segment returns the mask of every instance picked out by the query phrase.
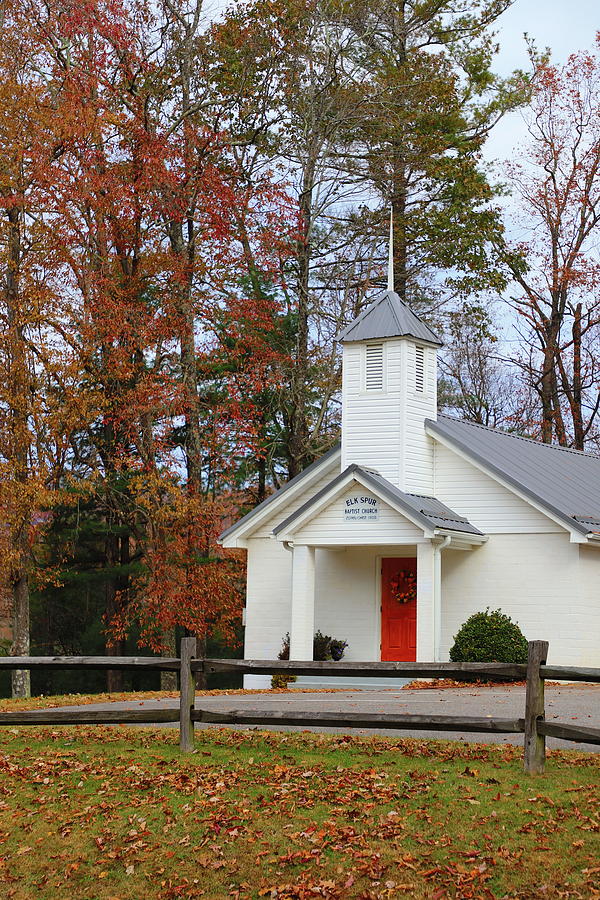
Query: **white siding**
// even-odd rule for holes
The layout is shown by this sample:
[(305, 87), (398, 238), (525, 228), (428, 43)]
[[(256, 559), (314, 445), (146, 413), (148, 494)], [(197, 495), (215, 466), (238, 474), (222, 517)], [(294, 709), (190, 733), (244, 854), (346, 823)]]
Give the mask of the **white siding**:
[(400, 544), (413, 543), (418, 540), (423, 540), (423, 531), (415, 526), (382, 500), (378, 500), (379, 513), (376, 521), (362, 522), (345, 521), (344, 512), (347, 499), (358, 495), (371, 498), (375, 496), (358, 484), (345, 491), (293, 535), (294, 543), (312, 543), (330, 545), (367, 544)]
[(372, 467), (395, 485), (399, 485), (399, 461), (401, 406), (401, 372), (402, 366), (401, 341), (386, 341), (384, 345), (384, 391), (364, 391), (364, 371), (366, 348), (365, 343), (343, 344), (342, 409), (342, 470), (353, 463)]
[(471, 614), (490, 608), (499, 608), (517, 621), (528, 640), (549, 640), (549, 663), (600, 666), (600, 608), (598, 602), (600, 579), (600, 554), (570, 543), (567, 534), (522, 535), (496, 534), (485, 544), (473, 551), (444, 551), (442, 557), (442, 659), (447, 659), (454, 635)]
[(406, 364), (404, 379), (404, 397), (402, 443), (402, 489), (410, 493), (424, 494), (429, 495), (433, 493), (434, 442), (426, 433), (424, 423), (426, 418), (435, 419), (437, 406), (436, 384), (437, 380), (437, 350), (424, 347), (424, 392), (417, 391), (416, 374), (416, 353), (417, 345), (408, 341), (404, 341)]
[(424, 430), (424, 420), (436, 416), (436, 385), (437, 351), (433, 348), (423, 346), (424, 364), (423, 391), (417, 390), (416, 375), (416, 344), (408, 339), (394, 339), (384, 342), (384, 389), (380, 391), (365, 391), (364, 373), (367, 343), (345, 344), (343, 350), (342, 469), (353, 463), (373, 468), (395, 485), (409, 492), (430, 494), (433, 488), (433, 441)]
[[(600, 667), (600, 548), (579, 545), (580, 601), (576, 608), (571, 608), (568, 599), (570, 595), (566, 594), (569, 611), (569, 627), (574, 629), (573, 642), (578, 641), (581, 647), (579, 664), (594, 667)], [(574, 659), (567, 662), (576, 663)]]
[(282, 636), (290, 629), (291, 602), (292, 553), (284, 548), (282, 544), (270, 539), (249, 539), (248, 547), (245, 647), (245, 656), (249, 658), (276, 658), (281, 646)]
[(464, 516), (485, 534), (506, 533), (566, 533), (560, 526), (470, 463), (440, 443), (435, 443), (435, 479), (434, 488), (435, 496), (455, 511)]

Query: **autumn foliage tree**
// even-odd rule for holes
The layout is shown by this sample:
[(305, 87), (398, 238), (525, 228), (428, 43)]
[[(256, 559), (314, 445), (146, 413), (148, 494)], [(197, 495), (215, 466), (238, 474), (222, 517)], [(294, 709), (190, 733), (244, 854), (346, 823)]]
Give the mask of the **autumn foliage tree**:
[(594, 52), (573, 54), (563, 68), (547, 64), (539, 70), (528, 123), (529, 141), (520, 159), (509, 166), (508, 175), (520, 212), (511, 229), (512, 241), (500, 244), (500, 253), (512, 276), (511, 302), (519, 317), (518, 328), (523, 342), (517, 363), (536, 399), (535, 420), (523, 423), (531, 433), (539, 433), (543, 441), (584, 449), (586, 442), (596, 438), (600, 400), (598, 358), (600, 331), (600, 261), (597, 250), (600, 217), (600, 34)]
[[(130, 623), (141, 624), (141, 640), (156, 649), (176, 624), (203, 637), (212, 630), (231, 641), (240, 607), (240, 559), (222, 553), (215, 542), (225, 516), (234, 510), (235, 460), (255, 448), (258, 430), (244, 405), (249, 391), (266, 387), (279, 351), (266, 338), (279, 306), (275, 296), (243, 292), (238, 262), (251, 247), (263, 271), (277, 277), (282, 246), (265, 229), (264, 208), (272, 209), (271, 224), (280, 230), (286, 217), (284, 193), (269, 186), (249, 187), (243, 236), (234, 215), (237, 170), (225, 136), (213, 130), (202, 116), (193, 64), (200, 5), (103, 2), (46, 4), (33, 1), (15, 5), (28, 22), (29, 54), (9, 84), (10, 89), (24, 79), (12, 110), (24, 133), (6, 131), (2, 138), (16, 159), (3, 180), (6, 221), (5, 356), (10, 390), (3, 399), (11, 440), (6, 447), (6, 486), (22, 502), (11, 543), (18, 561), (30, 551), (32, 524), (48, 505), (42, 496), (33, 501), (29, 488), (37, 459), (34, 407), (53, 396), (63, 415), (53, 421), (66, 448), (61, 471), (46, 472), (44, 484), (71, 498), (93, 499), (102, 529), (106, 628), (113, 630), (107, 648), (117, 650)], [(31, 300), (21, 273), (25, 226), (29, 250), (34, 232), (44, 251), (43, 265), (30, 266)], [(209, 362), (227, 350), (227, 378), (217, 391)], [(47, 117), (33, 126), (25, 114), (40, 93)], [(48, 338), (53, 357), (28, 339), (35, 327)], [(33, 193), (25, 161), (34, 159), (35, 195), (26, 209), (26, 192)], [(19, 18), (3, 21), (20, 50)], [(20, 592), (22, 563), (10, 575)], [(6, 43), (5, 71), (12, 75), (12, 58)], [(38, 378), (49, 388), (35, 399)], [(61, 564), (67, 567), (70, 551), (66, 546)]]
[[(56, 445), (51, 398), (41, 398), (44, 376), (56, 362), (49, 338), (47, 323), (58, 314), (58, 300), (44, 280), (46, 254), (51, 252), (39, 214), (44, 183), (54, 162), (62, 155), (62, 139), (52, 126), (56, 109), (51, 91), (38, 69), (40, 56), (28, 17), (19, 3), (5, 2), (2, 6), (3, 35), (0, 44), (0, 140), (2, 147), (0, 173), (0, 491), (4, 552), (0, 561), (0, 579), (10, 592), (13, 624), (13, 652), (17, 655), (29, 654), (29, 600), (34, 569), (33, 546), (44, 521), (42, 510), (52, 503), (48, 488), (56, 472), (50, 447)], [(13, 672), (13, 692), (20, 697), (29, 692), (29, 672)]]

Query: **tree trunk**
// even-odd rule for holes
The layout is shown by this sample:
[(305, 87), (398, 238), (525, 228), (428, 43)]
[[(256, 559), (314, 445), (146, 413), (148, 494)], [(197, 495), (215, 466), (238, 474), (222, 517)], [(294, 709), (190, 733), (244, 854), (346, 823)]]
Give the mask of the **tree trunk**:
[(583, 392), (582, 387), (582, 329), (581, 325), (582, 315), (582, 304), (578, 303), (575, 309), (572, 331), (573, 343), (573, 367), (572, 410), (574, 441), (573, 445), (576, 449), (583, 450), (584, 446), (585, 433), (583, 420), (582, 403)]
[[(114, 570), (107, 578), (105, 592), (105, 604), (107, 623), (110, 623), (117, 612), (118, 604), (118, 582)], [(119, 546), (118, 537), (109, 530), (113, 524), (112, 516), (108, 518), (108, 525), (109, 531), (105, 540), (105, 559), (107, 569), (114, 569), (118, 563), (119, 555)], [(107, 672), (107, 692), (112, 693), (123, 692), (123, 670), (110, 668)], [(123, 642), (118, 639), (107, 642), (105, 649), (106, 655), (117, 657), (123, 655)]]
[(202, 441), (199, 410), (196, 363), (195, 333), (194, 328), (195, 321), (191, 298), (188, 292), (182, 300), (180, 312), (183, 321), (180, 338), (181, 368), (184, 391), (185, 417), (185, 439), (187, 466), (187, 477), (188, 491), (195, 495), (200, 495), (202, 488)]
[(402, 149), (397, 145), (393, 151), (393, 189), (392, 201), (394, 248), (393, 259), (394, 289), (404, 303), (407, 298), (408, 272), (408, 257), (406, 227), (406, 214), (407, 186), (406, 165)]
[[(7, 310), (8, 338), (8, 393), (10, 405), (10, 415), (9, 460), (12, 464), (14, 481), (24, 488), (17, 496), (10, 526), (12, 549), (15, 560), (11, 572), (12, 595), (13, 640), (12, 655), (28, 655), (30, 648), (30, 628), (28, 559), (29, 555), (28, 536), (32, 521), (33, 511), (26, 490), (30, 476), (29, 464), (30, 436), (28, 424), (30, 397), (30, 384), (22, 316), (20, 290), (20, 281), (22, 257), (21, 238), (22, 209), (15, 205), (7, 210), (8, 224), (8, 256), (5, 284), (5, 298)], [(12, 680), (12, 696), (17, 697), (30, 697), (30, 671), (13, 671)]]
[(552, 330), (548, 329), (543, 336), (544, 345), (541, 378), (540, 397), (542, 410), (542, 441), (546, 443), (552, 443), (554, 432), (554, 425), (553, 378), (556, 343)]
[(313, 222), (313, 196), (316, 165), (316, 150), (310, 156), (304, 171), (302, 188), (299, 199), (301, 218), (301, 232), (296, 246), (297, 266), (297, 327), (295, 352), (290, 380), (290, 408), (288, 424), (287, 456), (288, 460), (288, 477), (291, 478), (300, 473), (310, 459), (308, 448), (309, 430), (307, 414), (308, 355), (309, 347), (311, 247), (311, 234)]
[[(12, 655), (21, 656), (28, 656), (30, 652), (30, 630), (29, 587), (27, 575), (23, 572), (13, 583), (13, 630)], [(12, 697), (26, 698), (30, 696), (30, 670), (12, 670)]]
[[(162, 637), (162, 643), (164, 648), (160, 655), (164, 657), (177, 657), (176, 633), (175, 628), (163, 630)], [(160, 689), (163, 691), (177, 691), (177, 673), (173, 671), (161, 671), (160, 676)]]
[[(408, 269), (408, 251), (406, 222), (407, 212), (408, 182), (407, 165), (402, 134), (392, 144), (392, 193), (391, 202), (393, 214), (393, 226), (394, 246), (393, 261), (394, 289), (404, 303), (407, 299)], [(398, 69), (405, 67), (407, 55), (407, 35), (404, 2), (399, 2), (394, 14), (394, 36), (395, 64)], [(398, 102), (402, 103), (402, 98), (398, 97)]]

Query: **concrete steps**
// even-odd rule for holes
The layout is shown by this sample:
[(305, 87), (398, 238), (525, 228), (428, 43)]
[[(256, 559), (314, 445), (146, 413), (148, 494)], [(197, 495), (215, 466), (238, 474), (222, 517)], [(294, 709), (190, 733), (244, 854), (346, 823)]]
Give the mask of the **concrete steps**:
[(311, 676), (298, 676), (297, 681), (289, 684), (289, 690), (304, 689), (332, 688), (350, 690), (368, 690), (397, 689), (409, 683), (410, 679), (402, 678), (369, 678), (357, 679), (349, 677), (341, 677), (331, 676), (327, 677)]

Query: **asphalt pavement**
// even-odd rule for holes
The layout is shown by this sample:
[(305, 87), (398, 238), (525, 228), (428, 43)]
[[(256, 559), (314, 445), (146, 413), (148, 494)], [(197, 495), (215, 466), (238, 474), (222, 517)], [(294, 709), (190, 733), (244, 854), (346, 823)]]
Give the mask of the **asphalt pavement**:
[[(486, 716), (509, 718), (523, 718), (525, 707), (525, 686), (474, 687), (450, 689), (336, 691), (331, 693), (295, 691), (284, 693), (198, 695), (195, 707), (210, 710), (254, 709), (285, 712), (310, 710), (361, 713), (393, 713), (419, 715)], [(546, 686), (546, 720), (600, 729), (600, 685)], [(304, 726), (273, 726), (271, 730), (292, 731), (310, 731), (328, 733), (380, 734), (392, 737), (436, 738), (487, 743), (522, 743), (522, 735), (466, 733), (407, 730), (352, 729), (345, 727)], [(178, 706), (178, 699), (166, 698), (158, 700), (128, 701), (88, 705), (80, 709), (154, 709)], [(548, 738), (547, 747), (600, 752), (600, 746)], [(245, 728), (257, 726), (236, 726), (206, 725), (197, 723), (195, 728), (234, 727)]]

